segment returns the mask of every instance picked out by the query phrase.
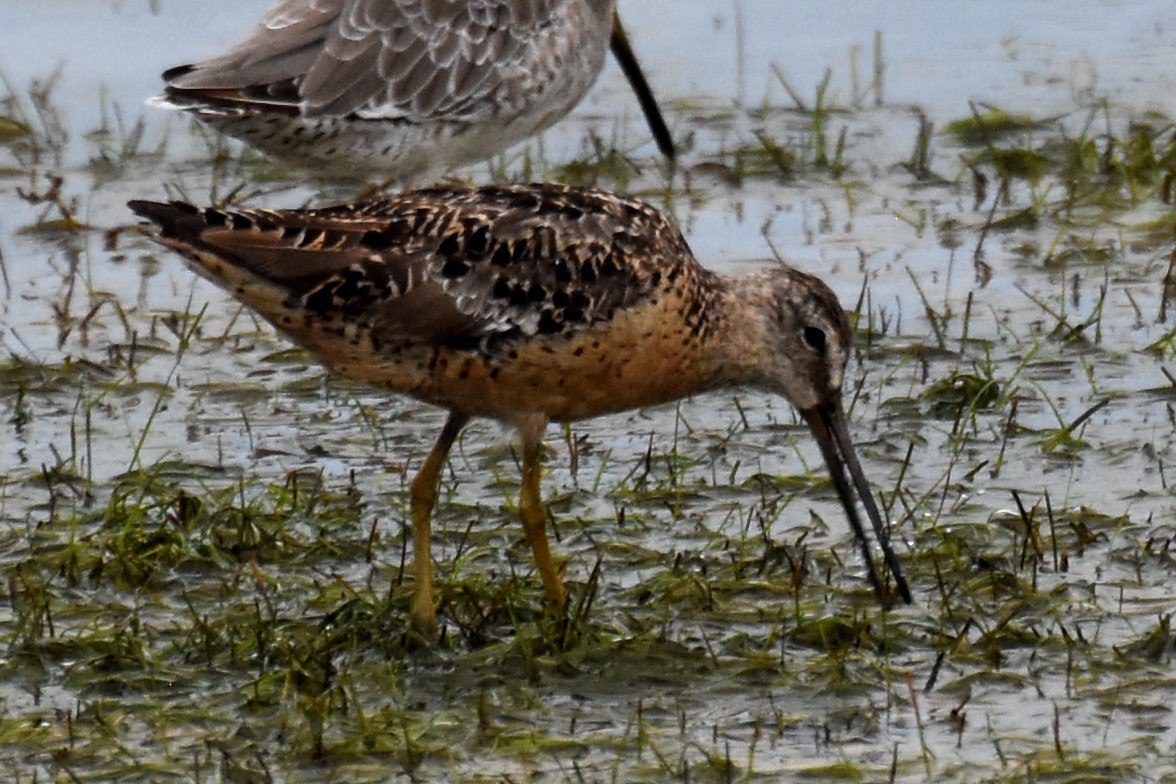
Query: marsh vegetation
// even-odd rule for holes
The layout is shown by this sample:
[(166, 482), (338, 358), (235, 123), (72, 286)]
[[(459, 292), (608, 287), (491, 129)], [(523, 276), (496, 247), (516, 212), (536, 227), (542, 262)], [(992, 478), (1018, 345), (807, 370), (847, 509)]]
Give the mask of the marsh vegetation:
[(576, 608), (571, 628), (550, 623), (515, 512), (519, 460), (500, 426), (479, 422), (455, 446), (434, 523), (443, 641), (423, 650), (406, 636), (411, 588), (406, 485), (441, 424), (443, 412), (333, 378), (246, 311), (140, 235), (122, 205), (130, 196), (289, 206), (352, 196), (336, 187), (292, 178), (264, 159), (175, 118), (158, 117), (118, 90), (77, 98), (69, 62), (29, 83), (0, 80), (0, 551), (0, 769), (13, 781), (912, 781), (1176, 781), (1172, 611), (1176, 590), (1170, 436), (1175, 425), (1176, 124), (1156, 107), (1059, 80), (1049, 109), (1004, 106), (999, 93), (960, 103), (947, 118), (888, 102), (885, 36), (829, 63), (826, 79), (803, 84), (777, 63), (762, 100), (662, 95), (685, 154), (677, 172), (667, 172), (639, 126), (588, 106), (550, 138), (455, 175), (463, 181), (551, 179), (634, 192), (676, 217), (703, 263), (733, 271), (780, 258), (825, 278), (854, 313), (858, 342), (845, 393), (855, 436), (917, 595), (912, 607), (878, 607), (813, 443), (787, 402), (753, 393), (724, 394), (551, 430), (545, 497)]

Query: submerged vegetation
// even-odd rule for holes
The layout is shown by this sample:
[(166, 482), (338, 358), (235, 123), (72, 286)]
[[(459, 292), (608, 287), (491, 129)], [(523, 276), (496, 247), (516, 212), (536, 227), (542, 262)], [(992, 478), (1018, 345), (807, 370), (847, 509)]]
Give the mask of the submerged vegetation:
[(827, 78), (807, 100), (776, 70), (790, 105), (676, 106), (690, 132), (684, 169), (670, 176), (626, 139), (585, 128), (582, 158), (547, 162), (533, 146), (491, 165), (494, 178), (549, 178), (637, 192), (673, 214), (701, 243), (715, 214), (756, 222), (752, 255), (828, 247), (825, 263), (794, 261), (830, 281), (853, 307), (860, 347), (845, 389), (854, 429), (917, 595), (913, 607), (877, 607), (813, 445), (787, 404), (748, 391), (554, 429), (544, 493), (573, 594), (570, 623), (548, 617), (515, 514), (519, 459), (492, 423), (473, 426), (454, 449), (435, 518), (442, 643), (422, 649), (407, 634), (411, 584), (405, 485), (437, 430), (439, 412), (331, 377), (131, 230), (124, 198), (168, 191), (199, 201), (264, 203), (340, 197), (285, 178), (262, 158), (174, 124), (167, 133), (104, 102), (102, 127), (77, 137), (53, 95), (69, 68), (30, 88), (5, 83), (0, 110), (0, 295), (5, 306), (0, 363), (0, 535), (3, 547), (0, 767), (14, 781), (876, 781), (1173, 781), (1172, 501), (1166, 477), (1176, 393), (1169, 298), (1176, 243), (1176, 125), (1156, 113), (1137, 114), (1107, 96), (1040, 118), (975, 104), (943, 127), (884, 105), (879, 66), (839, 106)]

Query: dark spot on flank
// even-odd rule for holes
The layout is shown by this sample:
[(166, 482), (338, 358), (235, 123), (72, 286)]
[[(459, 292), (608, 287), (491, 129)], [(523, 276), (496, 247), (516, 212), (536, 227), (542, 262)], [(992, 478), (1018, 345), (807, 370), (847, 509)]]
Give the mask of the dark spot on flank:
[(363, 278), (348, 271), (343, 277), (339, 284), (335, 287), (334, 296), (338, 299), (348, 302), (352, 302), (361, 299), (367, 288)]
[(414, 233), (421, 231), (422, 227), (427, 224), (433, 215), (433, 211), (426, 207), (421, 207), (416, 210), (413, 220), (413, 229)]
[(469, 264), (457, 257), (451, 255), (442, 267), (441, 273), (444, 277), (452, 279), (462, 277), (468, 273), (471, 268)]
[(466, 242), (465, 249), (466, 255), (471, 258), (481, 258), (487, 255), (489, 248), (489, 227), (483, 224), (471, 234)]
[(520, 286), (512, 287), (510, 295), (510, 303), (515, 306), (520, 307), (525, 307), (530, 304), (530, 299), (526, 290)]
[(445, 256), (453, 256), (458, 254), (461, 248), (460, 241), (460, 233), (454, 232), (445, 236), (438, 247), (438, 254)]
[(556, 334), (562, 331), (563, 325), (555, 319), (550, 309), (544, 309), (541, 313), (537, 328), (540, 334)]
[(447, 348), (451, 348), (460, 351), (473, 351), (478, 349), (481, 343), (481, 338), (475, 335), (467, 335), (463, 336), (457, 336), (446, 339), (442, 342)]
[(495, 250), (490, 260), (491, 264), (498, 267), (505, 267), (509, 265), (511, 261), (511, 252), (510, 247), (506, 244), (500, 244)]
[(569, 283), (572, 279), (572, 273), (565, 259), (561, 258), (555, 261), (554, 266), (554, 270), (557, 282), (562, 283)]
[(331, 318), (327, 313), (333, 308), (335, 301), (335, 292), (338, 285), (338, 281), (332, 281), (321, 286), (309, 293), (305, 299), (305, 308), (310, 311), (322, 313), (324, 320)]
[(585, 350), (583, 346), (578, 346), (573, 352), (574, 356), (578, 357), (583, 355)]
[(365, 247), (375, 250), (386, 250), (392, 246), (390, 234), (385, 232), (372, 230), (365, 232), (361, 239), (361, 244)]

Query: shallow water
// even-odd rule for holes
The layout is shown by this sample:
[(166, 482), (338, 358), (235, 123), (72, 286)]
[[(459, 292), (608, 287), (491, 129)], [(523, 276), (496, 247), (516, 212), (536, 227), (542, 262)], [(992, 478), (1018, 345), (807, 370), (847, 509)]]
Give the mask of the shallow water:
[[(809, 603), (795, 620), (784, 569), (765, 549), (809, 536), (812, 579), (861, 580), (861, 568), (835, 501), (798, 478), (820, 458), (786, 402), (751, 393), (718, 395), (580, 424), (580, 467), (573, 477), (558, 431), (545, 484), (574, 583), (604, 559), (594, 619), (607, 643), (537, 669), (493, 645), (389, 662), (362, 645), (347, 659), (358, 685), (350, 697), (376, 720), (392, 707), (422, 736), (424, 778), (543, 780), (725, 779), (724, 754), (746, 779), (841, 778), (840, 764), (869, 781), (887, 778), (894, 758), (899, 780), (984, 780), (1106, 775), (1109, 780), (1176, 781), (1171, 635), (1158, 619), (1171, 615), (1176, 585), (1166, 547), (1172, 536), (1170, 347), (1145, 350), (1173, 330), (1160, 305), (1172, 240), (1140, 229), (1173, 210), (1157, 198), (986, 233), (995, 186), (976, 204), (965, 157), (976, 153), (943, 133), (932, 138), (931, 178), (920, 182), (901, 166), (911, 157), (920, 112), (939, 128), (985, 104), (1059, 121), (1022, 135), (1028, 143), (1094, 129), (1122, 137), (1129, 123), (1148, 120), (1172, 133), (1176, 49), (1170, 5), (1164, 2), (621, 2), (635, 47), (686, 151), (669, 188), (623, 78), (611, 64), (586, 103), (526, 151), (553, 164), (583, 155), (593, 134), (630, 152), (638, 165), (631, 186), (673, 213), (702, 261), (727, 273), (761, 264), (774, 253), (826, 279), (849, 307), (866, 290), (866, 319), (877, 331), (848, 370), (855, 433), (868, 475), (892, 505), (917, 604), (884, 615), (866, 601)], [(0, 210), (0, 346), (29, 369), (5, 368), (0, 402), (0, 508), (8, 572), (19, 576), (41, 548), (67, 540), (40, 468), (67, 465), (102, 499), (126, 470), (169, 462), (192, 492), (243, 478), (277, 483), (293, 469), (319, 469), (330, 487), (357, 486), (383, 546), (373, 561), (346, 553), (308, 564), (262, 564), (277, 596), (282, 582), (351, 586), (387, 579), (399, 558), (405, 467), (423, 455), (441, 422), (440, 412), (328, 378), (172, 256), (127, 233), (109, 250), (100, 230), (132, 223), (123, 202), (181, 192), (201, 203), (260, 170), (252, 163), (213, 177), (206, 142), (182, 119), (145, 109), (163, 67), (221, 50), (259, 16), (269, 0), (217, 4), (0, 1), (0, 74), (28, 110), (30, 86), (60, 69), (49, 103), (60, 113), (62, 147), (30, 162), (1, 145)], [(285, 752), (287, 740), (242, 741), (251, 717), (217, 675), (223, 665), (186, 669), (184, 690), (122, 689), (123, 704), (176, 701), (167, 723), (125, 718), (115, 733), (132, 763), (175, 769), (215, 748), (240, 759), (260, 752), (277, 780), (364, 780), (391, 779), (386, 758), (340, 755), (320, 764)], [(510, 509), (517, 476), (498, 425), (476, 425), (454, 456), (455, 488), (438, 513), (439, 574), (531, 575)], [(91, 681), (91, 662), (43, 650), (30, 666), (13, 577), (0, 616), (9, 647), (2, 690), (11, 718), (45, 730), (24, 743), (0, 737), (0, 759), (25, 779), (71, 771), (101, 781), (102, 765), (62, 764), (55, 715), (121, 703)], [(828, 69), (829, 137), (845, 129), (847, 173), (735, 179), (716, 162), (763, 135), (802, 147), (812, 127), (787, 94), (773, 65), (810, 105)], [(120, 607), (157, 632), (152, 654), (173, 668), (164, 639), (184, 612), (184, 590), (125, 590), (96, 578), (70, 590), (106, 608), (95, 618), (68, 613), (70, 591), (55, 594), (56, 638), (70, 641), (120, 624)], [(960, 424), (934, 407), (926, 391), (953, 374), (989, 375), (1011, 399)], [(1011, 490), (1042, 520), (1048, 492), (1069, 568), (1055, 567), (1048, 544), (1039, 567), (1025, 568), (1023, 527)], [(44, 190), (49, 172), (64, 176), (63, 194), (95, 232), (30, 231), (55, 210), (21, 200), (16, 189)], [(289, 206), (324, 197), (325, 186), (271, 177), (253, 203)], [(805, 635), (824, 616), (868, 623), (872, 637), (843, 649)], [(107, 167), (90, 163), (126, 135), (93, 130), (144, 119), (141, 153)], [(1001, 214), (1057, 198), (1060, 184), (1015, 182)], [(180, 357), (169, 315), (205, 309), (200, 336)], [(876, 30), (885, 67), (881, 107), (868, 90)], [(213, 717), (186, 723), (180, 707), (202, 693), (218, 707)], [(1107, 404), (1054, 449), (1058, 429), (1106, 398)], [(1023, 594), (985, 581), (990, 573), (1036, 584)], [(1156, 655), (1136, 656), (1131, 645), (1160, 627)], [(1079, 339), (1057, 336), (1060, 322), (1092, 322)], [(635, 483), (647, 447), (656, 456), (648, 483)], [(940, 346), (925, 307), (945, 316)], [(479, 183), (493, 176), (483, 164), (460, 174)], [(198, 576), (180, 575), (186, 591), (207, 591)], [(518, 150), (500, 165), (519, 172)], [(492, 731), (471, 726), (488, 711)], [(367, 533), (334, 531), (344, 543)], [(1079, 523), (1097, 535), (1079, 543)]]

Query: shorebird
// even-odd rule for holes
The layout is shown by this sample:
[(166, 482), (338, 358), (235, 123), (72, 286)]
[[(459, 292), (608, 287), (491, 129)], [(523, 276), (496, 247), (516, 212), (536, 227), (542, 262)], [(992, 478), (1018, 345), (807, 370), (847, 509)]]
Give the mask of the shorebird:
[(599, 191), (544, 184), (413, 191), (383, 200), (315, 209), (285, 210), (199, 208), (182, 202), (131, 201), (128, 207), (154, 223), (153, 238), (187, 258), (191, 267), (248, 305), (332, 370), (449, 409), (441, 434), (410, 485), (414, 547), (413, 625), (427, 637), (437, 630), (432, 588), (431, 519), (441, 472), (455, 438), (472, 417), (489, 417), (516, 427), (523, 443), (519, 513), (548, 601), (562, 611), (568, 595), (549, 548), (540, 485), (543, 434), (550, 421), (567, 422), (665, 402), (717, 388), (749, 386), (782, 394), (797, 407), (819, 444), (834, 486), (860, 546), (870, 583), (882, 599), (890, 590), (880, 577), (853, 497), (856, 488), (899, 596), (909, 604), (911, 593), (849, 436), (841, 399), (843, 373), (851, 350), (851, 328), (837, 298), (820, 279), (782, 264), (740, 276), (720, 276), (697, 263), (679, 230), (658, 211), (639, 201)]
[(164, 71), (165, 90), (152, 105), (189, 111), (214, 128), (302, 168), (352, 179), (378, 177), (403, 182), (435, 177), (459, 166), (485, 159), (557, 122), (579, 102), (598, 77), (609, 45), (633, 87), (661, 151), (672, 160), (673, 142), (615, 11), (616, 0), (279, 0), (246, 39), (218, 57)]

